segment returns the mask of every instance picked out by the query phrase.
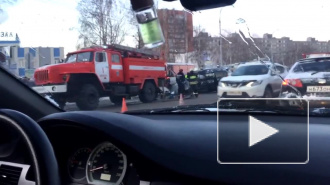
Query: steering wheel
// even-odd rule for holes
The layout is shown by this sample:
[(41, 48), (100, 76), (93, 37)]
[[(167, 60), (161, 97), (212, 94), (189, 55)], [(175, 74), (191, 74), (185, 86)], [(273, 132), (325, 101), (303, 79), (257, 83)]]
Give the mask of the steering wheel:
[(60, 179), (57, 161), (51, 144), (48, 138), (44, 132), (38, 124), (33, 120), (29, 117), (19, 112), (12, 110), (4, 109), (0, 109), (0, 124), (4, 124), (18, 133), (24, 141), (27, 146), (30, 153), (33, 159), (32, 159), (34, 167), (34, 172), (36, 185), (60, 185)]

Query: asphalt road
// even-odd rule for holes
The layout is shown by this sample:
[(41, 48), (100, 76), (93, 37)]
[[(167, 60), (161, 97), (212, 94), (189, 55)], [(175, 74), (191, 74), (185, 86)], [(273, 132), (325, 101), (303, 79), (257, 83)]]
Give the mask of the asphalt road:
[[(137, 110), (150, 109), (163, 108), (174, 107), (179, 105), (179, 100), (178, 98), (162, 100), (158, 100), (150, 103), (143, 103), (139, 101), (138, 97), (135, 97), (130, 100), (126, 100), (126, 102), (128, 110)], [(211, 92), (213, 93), (205, 93), (199, 94), (199, 98), (185, 98), (183, 102), (185, 106), (186, 105), (205, 104), (209, 104), (213, 103), (217, 101), (217, 97), (216, 92)], [(117, 106), (112, 103), (109, 99), (110, 98), (101, 98), (100, 101), (99, 107), (97, 110), (101, 111), (120, 112), (121, 110), (121, 106)], [(65, 107), (66, 112), (67, 111), (75, 111), (80, 110), (76, 107), (75, 103), (67, 103)]]

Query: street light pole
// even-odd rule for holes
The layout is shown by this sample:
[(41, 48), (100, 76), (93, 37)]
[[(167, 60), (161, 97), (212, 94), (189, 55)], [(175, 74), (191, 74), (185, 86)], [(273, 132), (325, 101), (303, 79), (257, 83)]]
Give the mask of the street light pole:
[(219, 32), (220, 36), (219, 34), (220, 44), (220, 60), (219, 58), (220, 62), (220, 65), (223, 66), (223, 57), (222, 48), (222, 44), (221, 29), (221, 16), (222, 8), (220, 8), (219, 24)]

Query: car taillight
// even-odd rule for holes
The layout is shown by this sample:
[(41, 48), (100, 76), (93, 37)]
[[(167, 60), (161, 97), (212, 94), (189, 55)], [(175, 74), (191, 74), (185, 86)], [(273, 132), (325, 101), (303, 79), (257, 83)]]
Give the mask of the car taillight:
[(282, 86), (283, 85), (285, 86), (289, 84), (296, 87), (303, 87), (303, 85), (300, 79), (286, 79), (286, 80), (282, 82)]

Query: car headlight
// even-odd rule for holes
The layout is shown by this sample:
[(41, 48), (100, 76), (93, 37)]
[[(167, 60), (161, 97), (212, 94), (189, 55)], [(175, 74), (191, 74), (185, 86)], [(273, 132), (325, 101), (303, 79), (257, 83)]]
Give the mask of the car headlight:
[(222, 82), (219, 82), (219, 86), (222, 87), (226, 87), (226, 84)]
[(260, 85), (262, 82), (262, 80), (257, 81), (250, 82), (245, 86), (250, 87)]

